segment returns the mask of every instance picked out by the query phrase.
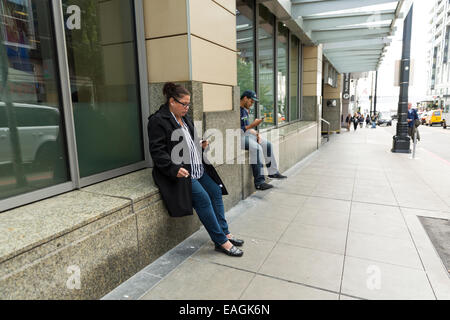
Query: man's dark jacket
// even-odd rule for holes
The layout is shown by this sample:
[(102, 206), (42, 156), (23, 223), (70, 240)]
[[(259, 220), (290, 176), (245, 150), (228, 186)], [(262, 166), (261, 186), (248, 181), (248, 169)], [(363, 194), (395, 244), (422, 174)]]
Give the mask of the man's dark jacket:
[[(177, 141), (172, 141), (172, 133), (177, 129), (181, 130), (181, 126), (176, 121), (171, 113), (168, 104), (163, 104), (158, 111), (149, 117), (148, 130), (150, 153), (154, 163), (153, 176), (155, 182), (159, 189), (170, 216), (175, 217), (181, 217), (193, 214), (192, 199), (192, 184), (191, 177), (187, 178), (176, 178), (180, 168), (184, 168), (191, 174), (191, 168), (187, 143), (181, 133)], [(223, 196), (228, 194), (228, 193), (222, 181), (213, 166), (202, 161), (206, 172), (221, 188)], [(192, 138), (194, 141), (198, 142), (192, 120), (187, 116), (182, 118), (187, 125)], [(175, 163), (176, 159), (171, 159), (172, 150), (180, 143), (176, 150), (181, 149), (179, 163)], [(187, 150), (186, 155), (182, 151)]]

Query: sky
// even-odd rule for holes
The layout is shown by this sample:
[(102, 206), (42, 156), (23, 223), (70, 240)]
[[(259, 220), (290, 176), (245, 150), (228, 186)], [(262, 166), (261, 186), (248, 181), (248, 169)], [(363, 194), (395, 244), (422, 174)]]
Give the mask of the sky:
[[(413, 103), (426, 99), (427, 83), (427, 70), (428, 66), (426, 62), (429, 48), (430, 30), (431, 26), (429, 24), (430, 16), (430, 12), (434, 4), (434, 0), (413, 0), (413, 21), (411, 51), (411, 58), (414, 62), (414, 68), (413, 81), (409, 88), (409, 101)], [(403, 19), (398, 19), (396, 24), (397, 28), (395, 35), (391, 44), (388, 48), (382, 63), (379, 69), (378, 90), (378, 110), (388, 111), (397, 109), (399, 97), (399, 88), (394, 86), (395, 62), (401, 59), (402, 51), (403, 23)]]

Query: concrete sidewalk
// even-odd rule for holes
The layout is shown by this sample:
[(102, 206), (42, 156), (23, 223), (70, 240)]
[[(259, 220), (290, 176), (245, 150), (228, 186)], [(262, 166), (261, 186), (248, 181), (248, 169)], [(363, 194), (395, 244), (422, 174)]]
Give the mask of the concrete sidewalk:
[[(109, 294), (103, 299), (233, 299), (270, 299), (450, 299), (450, 276), (417, 216), (450, 219), (450, 163), (427, 152), (418, 153), (418, 160), (412, 160), (410, 155), (391, 153), (392, 141), (392, 129), (364, 129), (335, 136), (317, 152), (290, 170), (286, 181), (274, 181), (275, 188), (267, 192), (257, 192), (227, 213), (231, 231), (245, 241), (243, 258), (232, 258), (214, 251), (214, 246), (203, 229)], [(432, 179), (437, 176), (441, 177), (438, 182)]]

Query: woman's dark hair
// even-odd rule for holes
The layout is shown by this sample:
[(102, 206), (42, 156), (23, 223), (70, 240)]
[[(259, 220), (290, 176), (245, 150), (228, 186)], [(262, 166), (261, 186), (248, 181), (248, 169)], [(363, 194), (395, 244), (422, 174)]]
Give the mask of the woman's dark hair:
[(189, 91), (181, 85), (177, 85), (171, 82), (169, 82), (164, 85), (163, 89), (163, 93), (166, 98), (166, 102), (168, 103), (170, 99), (171, 98), (180, 99), (182, 96), (191, 95)]

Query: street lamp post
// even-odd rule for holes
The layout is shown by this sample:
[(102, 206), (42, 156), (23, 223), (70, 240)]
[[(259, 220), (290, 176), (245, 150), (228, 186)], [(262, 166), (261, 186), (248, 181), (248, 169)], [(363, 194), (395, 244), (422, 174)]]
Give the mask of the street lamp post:
[(373, 98), (374, 104), (373, 103), (374, 108), (373, 108), (375, 116), (377, 113), (377, 95), (378, 79), (378, 70), (376, 71), (375, 80), (375, 90)]
[(403, 39), (403, 46), (400, 75), (400, 93), (398, 109), (398, 117), (397, 130), (396, 134), (393, 138), (393, 147), (391, 151), (395, 153), (411, 153), (410, 148), (410, 139), (408, 136), (408, 124), (407, 120), (408, 110), (408, 96), (410, 72), (410, 59), (412, 20), (413, 10), (413, 6), (412, 6), (404, 22)]

